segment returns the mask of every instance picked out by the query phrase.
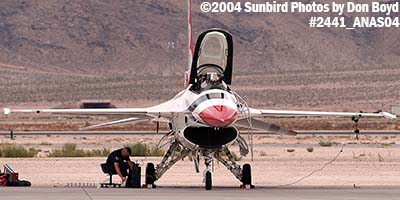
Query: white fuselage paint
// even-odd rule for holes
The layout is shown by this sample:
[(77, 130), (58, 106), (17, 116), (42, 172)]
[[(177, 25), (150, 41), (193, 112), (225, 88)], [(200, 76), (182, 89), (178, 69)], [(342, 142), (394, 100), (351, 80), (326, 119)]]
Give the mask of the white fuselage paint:
[[(198, 94), (187, 89), (181, 92), (171, 100), (176, 104), (180, 105), (185, 104), (186, 110), (180, 113), (178, 112), (174, 113), (171, 119), (172, 128), (174, 132), (174, 137), (185, 147), (193, 150), (199, 147), (194, 144), (186, 139), (183, 134), (185, 127), (211, 127), (203, 121), (199, 115), (203, 110), (209, 107), (223, 105), (233, 109), (238, 110), (237, 103), (237, 98), (231, 93), (227, 91), (219, 89), (213, 89), (204, 91)], [(222, 94), (223, 94), (223, 98), (214, 98)], [(207, 94), (210, 98), (207, 98)], [(225, 145), (230, 145), (230, 143)]]

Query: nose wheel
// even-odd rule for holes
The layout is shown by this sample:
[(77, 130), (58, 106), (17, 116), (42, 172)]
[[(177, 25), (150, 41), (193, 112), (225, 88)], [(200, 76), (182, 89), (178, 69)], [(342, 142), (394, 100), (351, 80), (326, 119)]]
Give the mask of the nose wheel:
[(212, 188), (212, 175), (210, 171), (207, 171), (205, 174), (205, 189), (207, 190), (211, 190)]
[(212, 180), (211, 165), (212, 159), (211, 154), (207, 154), (205, 157), (205, 162), (206, 168), (204, 172), (204, 177), (205, 189), (207, 190), (211, 190), (212, 188)]

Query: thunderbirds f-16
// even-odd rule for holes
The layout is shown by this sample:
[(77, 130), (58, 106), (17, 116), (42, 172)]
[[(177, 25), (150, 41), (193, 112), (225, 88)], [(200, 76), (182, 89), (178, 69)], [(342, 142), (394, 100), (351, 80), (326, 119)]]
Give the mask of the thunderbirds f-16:
[(4, 108), (4, 114), (17, 113), (38, 113), (99, 115), (103, 114), (118, 115), (130, 115), (130, 118), (123, 119), (84, 128), (89, 129), (118, 124), (152, 119), (164, 121), (169, 125), (171, 131), (160, 140), (161, 145), (170, 145), (159, 164), (147, 163), (145, 184), (152, 185), (163, 176), (163, 174), (177, 162), (188, 156), (192, 158), (196, 171), (199, 172), (200, 161), (203, 160), (206, 167), (204, 173), (204, 183), (207, 190), (212, 189), (212, 162), (215, 158), (226, 167), (241, 182), (242, 186), (251, 187), (252, 183), (251, 168), (249, 164), (240, 165), (236, 163), (229, 148), (234, 143), (239, 146), (240, 155), (247, 156), (251, 149), (239, 131), (238, 126), (259, 129), (282, 134), (296, 134), (296, 132), (255, 119), (276, 116), (330, 116), (347, 117), (355, 119), (362, 117), (374, 117), (397, 118), (393, 114), (386, 112), (367, 113), (361, 112), (331, 112), (309, 111), (278, 110), (258, 109), (250, 107), (238, 94), (231, 90), (233, 66), (233, 39), (231, 34), (223, 30), (215, 29), (207, 30), (199, 35), (196, 45), (193, 45), (192, 30), (192, 1), (188, 0), (189, 7), (188, 15), (189, 43), (188, 47), (189, 55), (189, 69), (185, 74), (185, 88), (169, 101), (155, 106), (144, 108), (120, 108), (98, 109), (14, 109)]

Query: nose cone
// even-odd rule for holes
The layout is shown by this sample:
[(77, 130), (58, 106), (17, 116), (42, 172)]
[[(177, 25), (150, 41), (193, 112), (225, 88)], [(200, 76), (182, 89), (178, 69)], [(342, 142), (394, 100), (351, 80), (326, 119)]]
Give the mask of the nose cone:
[(211, 106), (203, 110), (199, 115), (202, 120), (208, 125), (214, 127), (224, 127), (229, 125), (233, 123), (236, 119), (237, 115), (237, 111), (227, 106), (221, 105), (214, 105), (216, 106)]

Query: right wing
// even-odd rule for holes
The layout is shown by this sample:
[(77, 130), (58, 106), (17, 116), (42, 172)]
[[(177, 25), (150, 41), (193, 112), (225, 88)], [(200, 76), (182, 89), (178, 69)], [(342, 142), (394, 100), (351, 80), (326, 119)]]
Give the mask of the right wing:
[(167, 119), (169, 120), (173, 113), (180, 112), (185, 112), (185, 109), (179, 108), (177, 104), (173, 104), (172, 102), (166, 102), (156, 106), (145, 108), (110, 108), (98, 109), (15, 109), (3, 108), (4, 114), (8, 115), (12, 113), (38, 113), (36, 114), (45, 113), (55, 114), (76, 115), (127, 115), (131, 116), (130, 118), (122, 119), (90, 126), (82, 128), (81, 130), (88, 130), (130, 122), (136, 122), (149, 120), (157, 118), (158, 121), (161, 118)]
[(12, 113), (35, 113), (39, 114), (41, 113), (62, 114), (94, 114), (92, 115), (101, 114), (117, 114), (121, 115), (130, 114), (141, 115), (145, 115), (149, 113), (147, 109), (143, 108), (118, 108), (112, 109), (114, 108), (108, 109), (109, 108), (99, 109), (14, 109), (4, 108), (3, 110), (5, 115), (8, 115)]
[(8, 115), (12, 113), (38, 113), (36, 114), (45, 113), (55, 114), (74, 115), (128, 115), (131, 117), (127, 118), (118, 120), (99, 124), (83, 128), (84, 129), (91, 129), (130, 122), (137, 122), (146, 120), (157, 119), (157, 122), (162, 121), (170, 121), (174, 113), (181, 113), (185, 114), (189, 113), (187, 107), (186, 102), (181, 97), (185, 94), (186, 90), (184, 90), (176, 95), (174, 98), (168, 101), (161, 104), (150, 107), (144, 108), (115, 108), (93, 109), (17, 109), (3, 108), (4, 115)]
[(158, 117), (161, 116), (161, 112), (152, 114), (150, 109), (143, 108), (124, 108), (106, 109), (108, 108), (102, 109), (15, 109), (3, 108), (4, 114), (8, 115), (12, 113), (38, 113), (36, 114), (45, 113), (57, 114), (76, 115), (130, 115), (130, 118), (123, 119), (115, 121), (103, 123), (82, 128), (81, 130), (86, 130), (104, 127), (119, 124), (131, 122), (136, 122)]
[(111, 108), (89, 109), (17, 109), (3, 108), (4, 114), (8, 115), (12, 113), (38, 113), (36, 114), (45, 113), (56, 114), (87, 115), (125, 115), (138, 116), (165, 117), (169, 116), (173, 113), (186, 113), (187, 109), (186, 104), (179, 99), (180, 98), (176, 98), (171, 100), (155, 106), (144, 108)]
[(40, 113), (63, 114), (69, 114), (80, 115), (78, 114), (87, 115), (101, 115), (105, 114), (116, 115), (148, 116), (159, 118), (162, 117), (170, 117), (174, 113), (184, 113), (184, 114), (188, 113), (188, 109), (184, 98), (181, 98), (188, 92), (190, 87), (187, 88), (187, 89), (180, 92), (172, 99), (163, 103), (151, 107), (141, 108), (115, 108), (93, 109), (14, 109), (4, 108), (3, 110), (5, 115), (13, 113)]

